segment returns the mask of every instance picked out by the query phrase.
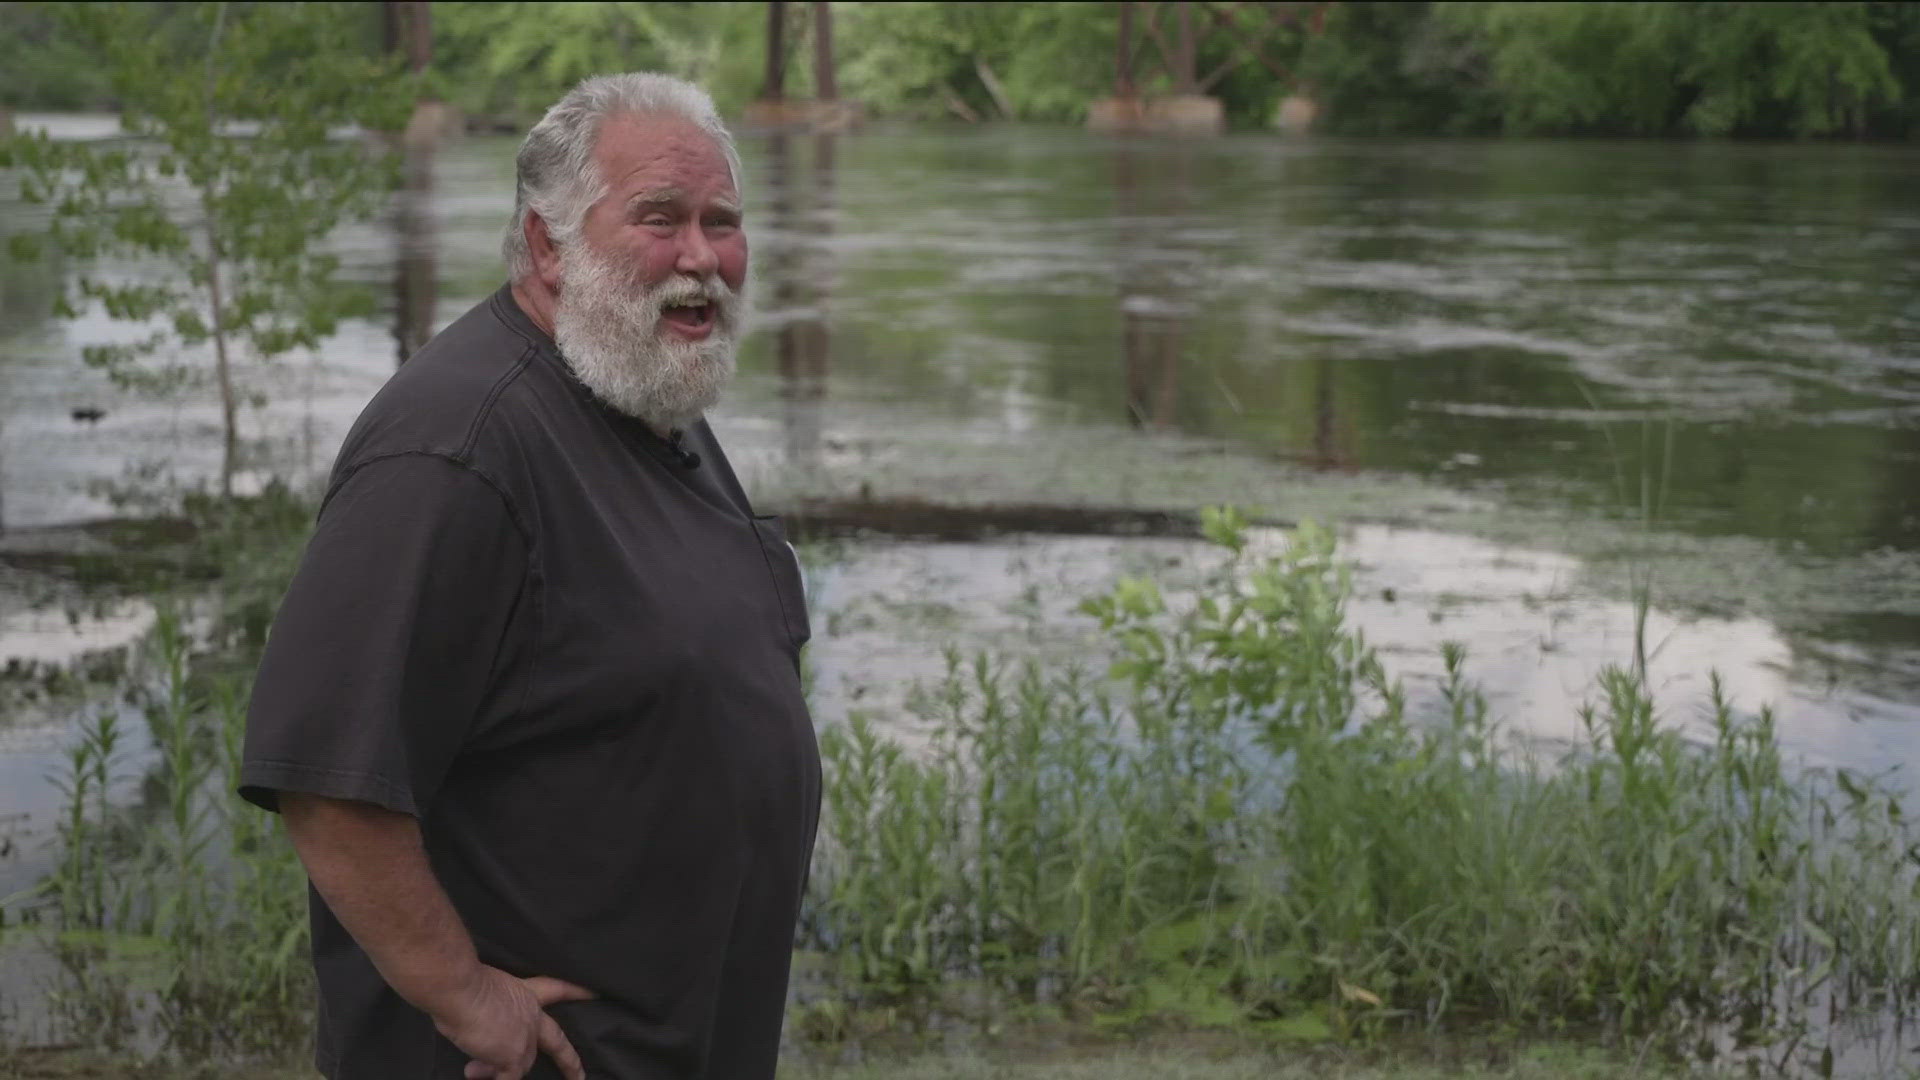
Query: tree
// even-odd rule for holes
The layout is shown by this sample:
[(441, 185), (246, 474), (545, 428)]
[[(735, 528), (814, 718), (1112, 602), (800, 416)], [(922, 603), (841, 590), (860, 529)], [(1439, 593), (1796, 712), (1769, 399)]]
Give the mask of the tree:
[(1118, 16), (1117, 4), (1045, 1), (1014, 4), (904, 2), (843, 4), (840, 90), (882, 114), (933, 117), (954, 114), (1028, 120), (1080, 120), (1091, 102), (1114, 83), (1113, 46)]
[(1305, 45), (1300, 61), (1302, 77), (1322, 106), (1322, 128), (1335, 133), (1362, 135), (1420, 134), (1486, 134), (1500, 129), (1499, 105), (1487, 83), (1486, 61), (1479, 46), (1449, 21), (1434, 18), (1427, 3), (1346, 1), (1332, 7), (1323, 32)]
[[(145, 331), (132, 342), (87, 346), (83, 359), (122, 385), (156, 391), (213, 384), (219, 394), (226, 451), (221, 490), (229, 492), (239, 456), (240, 365), (316, 346), (345, 317), (369, 312), (369, 296), (336, 280), (338, 259), (315, 248), (341, 222), (375, 214), (394, 174), (387, 154), (352, 136), (350, 126), (389, 130), (402, 123), (415, 96), (400, 87), (398, 65), (372, 47), (364, 4), (199, 3), (174, 5), (164, 23), (156, 23), (150, 4), (49, 4), (67, 38), (78, 43), (108, 77), (129, 140), (100, 144), (61, 142), (31, 132), (0, 141), (0, 165), (18, 170), (23, 197), (50, 209), (46, 232), (12, 237), (15, 256), (34, 257), (50, 244), (82, 267), (64, 287), (57, 311), (70, 318), (90, 304)], [(115, 272), (98, 265), (107, 256), (136, 271)]]
[(1868, 20), (1873, 38), (1887, 54), (1891, 71), (1902, 91), (1898, 100), (1868, 105), (1868, 129), (1870, 133), (1901, 138), (1920, 138), (1920, 4), (1904, 0), (1880, 0), (1868, 4)]
[(622, 2), (618, 0), (560, 3), (442, 0), (434, 5), (434, 51), (436, 68), (447, 83), (447, 97), (468, 114), (502, 118), (521, 130), (583, 77), (617, 71), (660, 70), (696, 81), (710, 90), (721, 110), (741, 109), (761, 88), (766, 15), (760, 3)]
[(1765, 135), (1863, 134), (1869, 109), (1899, 101), (1902, 93), (1885, 46), (1875, 37), (1876, 6), (1857, 2), (1812, 3), (1696, 2), (1550, 3), (1476, 2), (1434, 5), (1435, 17), (1473, 38), (1486, 53), (1508, 130), (1518, 133)]

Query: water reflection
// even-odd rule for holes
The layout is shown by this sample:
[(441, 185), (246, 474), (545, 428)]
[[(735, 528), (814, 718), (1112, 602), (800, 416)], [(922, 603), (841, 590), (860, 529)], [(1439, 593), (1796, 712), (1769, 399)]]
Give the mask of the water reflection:
[(429, 136), (417, 137), (410, 131), (402, 146), (402, 187), (394, 202), (394, 338), (398, 363), (403, 363), (428, 341), (434, 331), (437, 295), (436, 253), (438, 244), (433, 211), (434, 140)]
[(827, 314), (831, 299), (832, 268), (827, 246), (833, 229), (835, 149), (836, 135), (824, 133), (810, 137), (811, 160), (802, 174), (793, 160), (801, 137), (783, 130), (771, 135), (767, 147), (769, 225), (787, 240), (775, 246), (763, 268), (770, 281), (771, 308), (780, 322), (774, 333), (774, 353), (786, 460), (791, 467), (809, 470), (819, 467), (829, 374), (830, 341)]
[(1126, 420), (1137, 427), (1161, 431), (1176, 426), (1186, 330), (1194, 305), (1181, 263), (1182, 245), (1171, 225), (1188, 209), (1192, 150), (1183, 142), (1153, 148), (1154, 175), (1142, 177), (1144, 149), (1129, 139), (1116, 144), (1113, 154), (1115, 206), (1122, 226), (1119, 269), (1119, 305)]

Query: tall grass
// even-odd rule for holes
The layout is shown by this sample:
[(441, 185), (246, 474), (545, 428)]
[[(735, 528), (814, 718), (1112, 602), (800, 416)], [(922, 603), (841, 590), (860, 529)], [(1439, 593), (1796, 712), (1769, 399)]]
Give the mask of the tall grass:
[[(145, 582), (157, 602), (157, 621), (140, 657), (129, 666), (122, 695), (145, 724), (152, 748), (148, 761), (128, 761), (128, 716), (115, 706), (85, 716), (61, 774), (52, 778), (64, 796), (58, 862), (29, 896), (13, 898), (23, 933), (33, 935), (59, 962), (58, 982), (47, 989), (58, 1036), (89, 1046), (146, 1048), (191, 1061), (284, 1055), (308, 1044), (312, 1001), (304, 875), (275, 818), (243, 805), (236, 795), (245, 707), (245, 678), (306, 530), (304, 504), (278, 490), (259, 500), (199, 507), (195, 522), (199, 544), (174, 567)], [(180, 597), (190, 586), (216, 574), (224, 588), (196, 616)]]
[(1547, 1031), (1580, 1024), (1689, 1040), (1731, 1030), (1751, 1042), (1788, 1047), (1844, 1007), (1905, 1010), (1920, 971), (1915, 836), (1897, 799), (1852, 774), (1799, 771), (1783, 761), (1769, 710), (1746, 715), (1713, 684), (1711, 742), (1696, 746), (1662, 721), (1635, 664), (1602, 672), (1583, 715), (1584, 738), (1550, 762), (1516, 751), (1465, 676), (1465, 649), (1446, 649), (1445, 717), (1417, 723), (1367, 643), (1343, 619), (1350, 584), (1328, 533), (1304, 526), (1274, 555), (1256, 556), (1234, 514), (1211, 512), (1206, 526), (1236, 557), (1194, 594), (1167, 598), (1151, 580), (1126, 580), (1086, 605), (1112, 655), (1108, 679), (983, 656), (952, 659), (927, 717), (936, 733), (929, 753), (909, 754), (859, 716), (823, 737), (828, 797), (809, 936), (866, 1000), (955, 1008), (955, 987), (987, 987), (995, 999), (1114, 1023), (1157, 1019), (1246, 1026), (1306, 1039), (1409, 1026), (1443, 1029), (1490, 1023)]

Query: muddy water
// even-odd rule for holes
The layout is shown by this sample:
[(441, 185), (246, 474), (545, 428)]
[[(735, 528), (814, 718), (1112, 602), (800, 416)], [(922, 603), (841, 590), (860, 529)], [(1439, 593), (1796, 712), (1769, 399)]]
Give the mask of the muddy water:
[[(1204, 558), (1184, 541), (1096, 536), (1115, 511), (1175, 511), (1232, 499), (1276, 518), (1338, 520), (1363, 571), (1354, 616), (1415, 684), (1431, 683), (1440, 640), (1465, 640), (1498, 706), (1519, 729), (1562, 738), (1593, 668), (1627, 656), (1634, 574), (1652, 571), (1654, 668), (1675, 718), (1685, 722), (1712, 667), (1745, 703), (1778, 702), (1786, 739), (1811, 761), (1884, 771), (1920, 750), (1920, 192), (1914, 148), (1568, 143), (1285, 142), (1261, 135), (1189, 142), (1106, 139), (1068, 130), (881, 128), (849, 138), (744, 138), (758, 319), (735, 392), (715, 419), (744, 477), (769, 510), (861, 506), (866, 532), (821, 564), (818, 664), (824, 714), (861, 706), (897, 717), (903, 679), (935, 672), (939, 644), (1000, 644), (1064, 618), (1073, 596), (1126, 566)], [(495, 246), (511, 192), (511, 142), (471, 138), (414, 161), (391, 216), (333, 240), (349, 271), (385, 298), (380, 320), (349, 325), (322, 352), (247, 371), (250, 477), (318, 474), (356, 411), (410, 346), (487, 294), (500, 279)], [(217, 410), (205, 395), (158, 402), (121, 394), (76, 359), (81, 345), (134, 335), (91, 312), (69, 323), (51, 317), (51, 283), (71, 267), (0, 267), (0, 522), (14, 534), (119, 512), (114, 493), (217, 475)], [(47, 649), (47, 625), (25, 614), (31, 589), (0, 589), (0, 653)], [(927, 531), (924, 505), (977, 510), (1018, 505), (1056, 515)], [(11, 778), (43, 771), (60, 743), (57, 727), (13, 752)], [(36, 216), (0, 181), (0, 233), (30, 226)], [(69, 138), (105, 136), (98, 120), (26, 118)], [(29, 803), (9, 779), (0, 817)]]

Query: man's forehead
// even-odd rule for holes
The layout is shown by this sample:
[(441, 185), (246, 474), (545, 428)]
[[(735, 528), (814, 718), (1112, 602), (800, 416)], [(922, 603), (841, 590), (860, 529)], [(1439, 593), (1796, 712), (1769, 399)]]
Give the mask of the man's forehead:
[(643, 198), (649, 202), (678, 202), (693, 198), (708, 198), (726, 202), (738, 202), (729, 161), (714, 138), (691, 121), (670, 117), (646, 117), (626, 115), (610, 117), (601, 127), (595, 147), (595, 158), (612, 193), (625, 199)]

